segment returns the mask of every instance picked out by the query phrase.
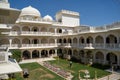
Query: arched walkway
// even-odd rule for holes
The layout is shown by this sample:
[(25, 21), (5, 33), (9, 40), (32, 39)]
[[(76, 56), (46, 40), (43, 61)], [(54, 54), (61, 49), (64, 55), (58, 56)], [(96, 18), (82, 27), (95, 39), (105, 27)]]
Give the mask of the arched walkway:
[(80, 37), (79, 39), (79, 43), (82, 44), (86, 43), (85, 42), (83, 37)]
[(88, 44), (91, 43), (93, 43), (93, 38), (90, 36), (89, 36), (86, 41)]
[(51, 28), (50, 27), (49, 32), (54, 33), (55, 32), (53, 28)]
[(39, 40), (37, 39), (33, 39), (32, 42), (34, 44), (39, 44)]
[(112, 43), (117, 43), (117, 39), (114, 35), (110, 35), (106, 37), (106, 43), (109, 43), (107, 44)]
[(49, 41), (45, 38), (41, 39), (41, 41), (42, 44), (47, 44), (48, 42)]
[(42, 50), (41, 53), (41, 57), (48, 57), (48, 51), (46, 50)]
[(103, 53), (99, 51), (99, 53), (98, 51), (95, 55), (95, 61), (96, 63), (100, 63), (104, 64), (104, 54)]
[(55, 54), (55, 50), (53, 49), (52, 48), (49, 52), (49, 56), (51, 56)]
[(68, 38), (68, 43), (72, 43), (72, 42), (71, 38)]
[(73, 38), (73, 43), (76, 44), (77, 44), (78, 41), (77, 38)]
[(12, 26), (12, 31), (20, 31), (20, 28), (18, 26), (14, 26), (13, 28)]
[(20, 40), (16, 38), (15, 37), (12, 41), (12, 44), (20, 44)]
[(24, 26), (22, 29), (22, 31), (30, 31), (30, 28), (28, 26)]
[(33, 27), (32, 30), (34, 32), (38, 32), (40, 30), (36, 27)]
[(55, 40), (53, 39), (49, 39), (49, 43), (55, 43)]
[(67, 41), (64, 37), (63, 42), (66, 43), (67, 43)]
[(30, 52), (26, 50), (23, 52), (22, 58), (26, 59), (30, 59)]
[(39, 58), (39, 51), (35, 50), (32, 52), (32, 58)]
[(117, 64), (117, 55), (116, 55), (113, 53), (108, 53), (106, 56), (106, 58), (109, 64)]
[(57, 29), (57, 33), (62, 33), (62, 29)]
[(4, 39), (0, 39), (0, 45), (9, 45), (9, 40), (6, 38), (2, 38)]
[(95, 43), (98, 43), (103, 44), (104, 42), (104, 40), (102, 36), (97, 36), (95, 39)]
[(26, 38), (22, 40), (22, 44), (30, 44), (30, 40), (27, 38)]

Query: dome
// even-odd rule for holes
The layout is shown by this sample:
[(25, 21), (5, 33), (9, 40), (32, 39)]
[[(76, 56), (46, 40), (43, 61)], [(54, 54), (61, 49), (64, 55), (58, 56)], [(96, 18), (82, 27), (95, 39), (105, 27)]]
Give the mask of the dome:
[(48, 21), (53, 21), (52, 17), (48, 15), (47, 15), (43, 17), (43, 20)]
[(21, 10), (21, 12), (20, 16), (30, 15), (31, 16), (40, 17), (41, 16), (39, 11), (36, 9), (30, 6), (26, 7)]

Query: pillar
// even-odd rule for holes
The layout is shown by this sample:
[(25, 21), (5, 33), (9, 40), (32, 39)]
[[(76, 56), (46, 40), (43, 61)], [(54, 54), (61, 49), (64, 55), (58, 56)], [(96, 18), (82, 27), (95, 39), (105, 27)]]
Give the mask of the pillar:
[(57, 28), (55, 28), (55, 34), (57, 34)]
[(102, 64), (106, 64), (106, 53), (102, 53), (104, 54), (104, 63)]
[(39, 58), (41, 58), (41, 51), (39, 51)]
[(57, 39), (55, 37), (55, 44), (57, 47)]
[(12, 38), (10, 38), (9, 40), (10, 48), (12, 44)]
[(30, 51), (30, 57), (32, 60), (32, 51)]
[(53, 56), (58, 56), (57, 53), (57, 49), (55, 49), (55, 55)]
[(49, 57), (49, 50), (47, 50), (47, 54), (48, 52), (47, 56)]

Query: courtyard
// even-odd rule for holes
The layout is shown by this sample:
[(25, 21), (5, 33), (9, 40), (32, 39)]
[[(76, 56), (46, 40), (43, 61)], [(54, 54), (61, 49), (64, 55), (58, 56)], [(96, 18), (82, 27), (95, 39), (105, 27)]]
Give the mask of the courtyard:
[[(89, 72), (90, 78), (93, 79), (95, 78), (95, 71), (96, 73), (97, 78), (99, 78), (112, 74), (108, 72), (103, 69), (100, 69), (89, 66), (74, 62), (72, 62), (72, 66), (70, 68), (69, 62), (68, 60), (62, 59), (55, 59), (57, 60), (47, 61), (46, 62), (54, 66), (58, 67), (63, 70), (71, 73), (73, 76), (72, 80), (78, 80), (79, 72), (77, 71), (84, 70), (88, 70)], [(64, 79), (56, 74), (57, 73), (52, 72), (48, 69), (40, 65), (39, 63), (33, 62), (34, 63), (30, 63), (20, 64), (20, 65), (22, 69), (28, 69), (30, 75), (29, 76), (27, 79), (28, 80), (35, 80), (33, 79), (38, 80), (62, 80)], [(25, 80), (25, 78), (23, 78), (22, 74), (16, 74), (16, 80)], [(85, 75), (85, 73), (81, 72), (80, 75), (83, 79)]]

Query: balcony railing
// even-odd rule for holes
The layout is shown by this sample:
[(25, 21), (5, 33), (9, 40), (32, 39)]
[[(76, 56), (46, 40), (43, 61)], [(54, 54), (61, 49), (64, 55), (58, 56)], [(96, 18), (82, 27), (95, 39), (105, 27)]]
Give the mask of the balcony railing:
[(47, 44), (49, 43), (45, 44), (41, 43), (43, 44), (12, 44), (11, 46), (8, 44), (0, 45), (0, 48), (6, 47), (15, 48), (20, 48), (29, 47), (27, 48), (32, 47), (38, 48), (38, 47), (42, 48), (45, 47), (43, 48), (48, 47), (73, 47), (87, 49), (120, 49), (120, 44), (104, 44), (106, 45), (102, 44), (77, 44), (73, 43), (75, 44), (69, 43), (55, 43), (57, 44), (53, 43)]
[(2, 34), (5, 34), (14, 35), (12, 36), (17, 35), (32, 35), (45, 36), (52, 36), (56, 33), (48, 32), (39, 32), (27, 31), (17, 32), (19, 31), (13, 31), (9, 32), (2, 32)]

